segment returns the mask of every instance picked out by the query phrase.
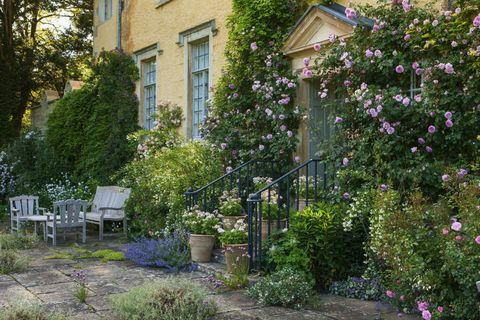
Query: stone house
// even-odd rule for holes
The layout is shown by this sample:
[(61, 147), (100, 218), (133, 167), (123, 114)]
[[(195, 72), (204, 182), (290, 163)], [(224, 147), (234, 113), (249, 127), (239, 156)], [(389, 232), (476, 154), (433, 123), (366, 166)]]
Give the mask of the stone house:
[[(32, 106), (30, 110), (31, 122), (32, 129), (36, 129), (43, 133), (45, 132), (47, 126), (48, 116), (52, 111), (55, 105), (56, 101), (60, 99), (60, 96), (58, 92), (54, 90), (44, 90), (41, 94), (40, 103)], [(64, 90), (64, 95), (71, 91), (78, 90), (83, 86), (83, 81), (69, 80), (66, 83)]]
[[(139, 124), (147, 129), (153, 128), (152, 116), (155, 112), (160, 101), (169, 100), (183, 107), (185, 118), (182, 133), (187, 137), (198, 138), (198, 128), (206, 112), (205, 102), (211, 94), (211, 89), (221, 74), (222, 68), (225, 62), (224, 51), (228, 37), (226, 26), (226, 20), (231, 10), (231, 0), (95, 0), (94, 35), (94, 54), (98, 55), (101, 50), (110, 50), (121, 48), (133, 57), (141, 73), (136, 88), (140, 103), (139, 114)], [(329, 128), (326, 122), (328, 111), (321, 108), (316, 93), (318, 85), (314, 80), (302, 78), (303, 58), (315, 55), (312, 47), (314, 43), (327, 41), (328, 35), (333, 33), (341, 37), (348, 37), (356, 24), (345, 17), (345, 6), (369, 3), (374, 4), (377, 0), (340, 0), (330, 5), (312, 5), (297, 23), (285, 41), (284, 51), (292, 63), (292, 72), (299, 74), (300, 80), (297, 103), (311, 109), (321, 134), (329, 135)], [(299, 154), (305, 159), (316, 156), (317, 139), (307, 126), (303, 124), (300, 134)], [(444, 0), (434, 2), (435, 7), (446, 7), (450, 1)], [(424, 5), (431, 1), (419, 0)]]

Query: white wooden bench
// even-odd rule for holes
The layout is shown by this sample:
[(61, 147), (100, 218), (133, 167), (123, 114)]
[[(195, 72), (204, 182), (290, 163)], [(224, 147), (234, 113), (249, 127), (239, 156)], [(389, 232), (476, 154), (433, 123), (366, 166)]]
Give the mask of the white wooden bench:
[(127, 234), (127, 221), (124, 210), (126, 200), (130, 197), (131, 189), (114, 186), (98, 186), (96, 192), (94, 199), (91, 205), (91, 211), (86, 213), (86, 222), (96, 224), (99, 226), (99, 239), (103, 241), (104, 229), (104, 221), (123, 221), (124, 234)]

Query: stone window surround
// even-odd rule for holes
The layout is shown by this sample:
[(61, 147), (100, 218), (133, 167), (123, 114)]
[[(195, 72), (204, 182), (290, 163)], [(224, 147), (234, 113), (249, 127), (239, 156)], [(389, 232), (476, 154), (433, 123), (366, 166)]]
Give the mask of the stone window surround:
[[(139, 118), (142, 122), (141, 124), (143, 128), (144, 122), (145, 117), (143, 107), (144, 109), (143, 100), (143, 76), (142, 63), (151, 60), (156, 59), (158, 55), (163, 52), (159, 49), (159, 43), (154, 44), (134, 52), (133, 57), (135, 63), (140, 73), (140, 77), (139, 82), (137, 80), (136, 91), (137, 97), (139, 97)], [(158, 88), (156, 88), (157, 93), (156, 95), (158, 99)], [(158, 69), (158, 59), (157, 61), (157, 71)], [(157, 74), (158, 77), (158, 71)], [(158, 84), (155, 85), (158, 86)]]
[(183, 103), (185, 107), (185, 121), (186, 125), (183, 132), (185, 137), (191, 137), (192, 133), (193, 120), (192, 111), (192, 88), (191, 69), (192, 47), (193, 44), (203, 41), (208, 40), (209, 44), (209, 86), (212, 86), (213, 82), (213, 37), (217, 34), (217, 30), (215, 26), (215, 19), (207, 22), (179, 33), (179, 40), (177, 43), (179, 46), (184, 48), (184, 99)]

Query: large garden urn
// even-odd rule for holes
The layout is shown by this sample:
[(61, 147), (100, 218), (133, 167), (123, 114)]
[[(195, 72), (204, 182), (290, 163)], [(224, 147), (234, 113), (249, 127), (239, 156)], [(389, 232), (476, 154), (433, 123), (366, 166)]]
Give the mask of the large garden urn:
[(191, 253), (191, 257), (193, 262), (210, 262), (212, 254), (215, 242), (215, 236), (211, 235), (190, 234), (189, 242)]

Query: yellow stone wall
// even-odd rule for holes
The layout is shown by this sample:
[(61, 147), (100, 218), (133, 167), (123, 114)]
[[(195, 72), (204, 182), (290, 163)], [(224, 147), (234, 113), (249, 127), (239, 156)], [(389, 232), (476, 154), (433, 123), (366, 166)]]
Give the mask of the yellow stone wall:
[(109, 20), (102, 22), (100, 20), (98, 7), (99, 7), (99, 0), (94, 0), (94, 37), (93, 46), (94, 54), (96, 55), (103, 50), (109, 51), (115, 49), (117, 44), (117, 32), (118, 4), (119, 0), (112, 0), (112, 16)]
[[(138, 51), (158, 44), (158, 51), (154, 56), (150, 55), (146, 58), (156, 57), (156, 68), (157, 72), (156, 89), (157, 102), (167, 100), (176, 103), (184, 108), (184, 114), (187, 118), (182, 129), (183, 134), (189, 135), (190, 123), (189, 114), (190, 103), (188, 77), (188, 60), (187, 56), (188, 44), (183, 46), (178, 44), (180, 33), (208, 22), (214, 20), (216, 29), (210, 37), (210, 86), (214, 86), (221, 73), (222, 68), (225, 62), (224, 51), (228, 36), (226, 28), (226, 20), (231, 11), (231, 0), (126, 0), (122, 17), (122, 50), (136, 58)], [(97, 53), (100, 49), (110, 50), (116, 47), (116, 11), (118, 0), (112, 0), (116, 2), (113, 7), (114, 17), (104, 24), (97, 26), (97, 34), (94, 41), (94, 49)], [(140, 125), (143, 125), (144, 113), (141, 105), (139, 111)], [(137, 95), (142, 99), (140, 80), (137, 86)], [(137, 65), (141, 68), (141, 61), (144, 57), (140, 55)], [(95, 0), (96, 8), (100, 0)], [(99, 21), (97, 16), (94, 21)]]

